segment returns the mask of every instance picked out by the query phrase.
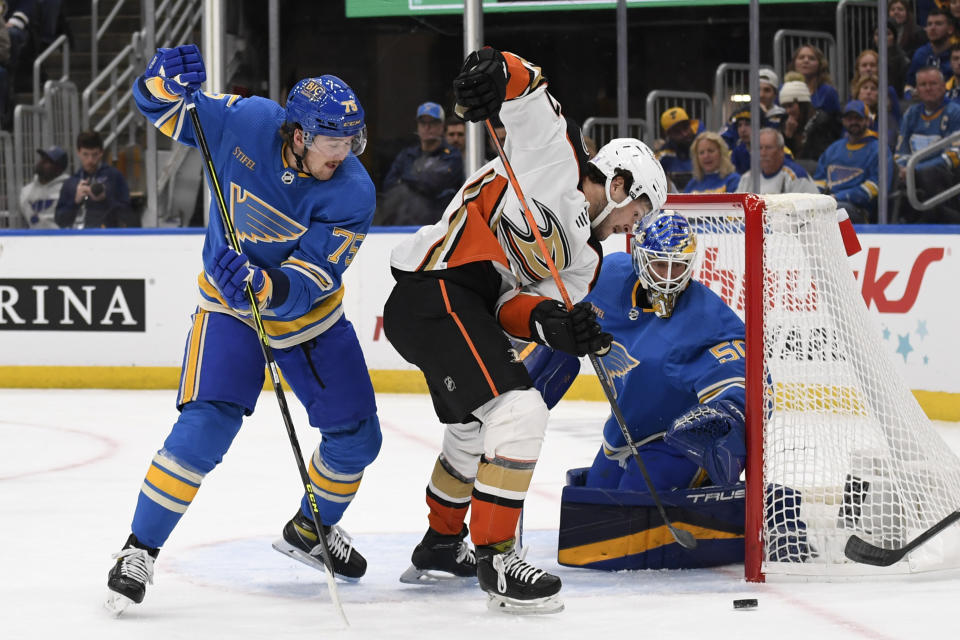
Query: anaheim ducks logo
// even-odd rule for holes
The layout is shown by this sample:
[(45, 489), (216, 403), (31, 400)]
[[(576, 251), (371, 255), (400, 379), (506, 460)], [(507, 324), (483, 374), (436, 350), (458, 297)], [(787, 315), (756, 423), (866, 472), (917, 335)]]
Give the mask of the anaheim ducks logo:
[(249, 191), (245, 191), (238, 185), (231, 183), (230, 196), (230, 210), (239, 240), (251, 242), (285, 242), (297, 239), (306, 232), (306, 228), (257, 196)]
[(639, 361), (632, 356), (620, 342), (613, 341), (610, 352), (603, 357), (603, 363), (609, 375), (613, 377), (623, 377), (631, 370), (639, 365)]
[[(519, 223), (506, 215), (500, 217), (498, 235), (506, 253), (512, 257), (512, 263), (525, 279), (532, 282), (544, 279), (551, 275), (535, 236), (525, 217), (522, 213), (518, 217)], [(548, 251), (558, 270), (563, 270), (570, 260), (570, 249), (565, 235), (555, 213), (546, 206), (535, 199), (531, 199), (535, 207), (534, 219)]]

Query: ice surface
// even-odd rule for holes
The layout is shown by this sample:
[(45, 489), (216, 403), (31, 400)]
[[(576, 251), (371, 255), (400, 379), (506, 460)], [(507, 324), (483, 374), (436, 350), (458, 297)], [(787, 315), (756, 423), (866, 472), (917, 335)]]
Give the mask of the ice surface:
[[(367, 470), (358, 496), (342, 523), (371, 565), (366, 577), (357, 584), (340, 583), (340, 592), (351, 627), (345, 630), (331, 606), (323, 576), (269, 548), (299, 504), (299, 479), (273, 393), (264, 393), (257, 413), (247, 420), (222, 465), (208, 476), (201, 491), (160, 555), (146, 599), (115, 621), (102, 608), (111, 556), (125, 541), (142, 477), (175, 418), (174, 391), (4, 390), (0, 396), (0, 639), (66, 638), (102, 640), (300, 638), (452, 638), (459, 640), (502, 638), (594, 638), (803, 639), (957, 637), (952, 609), (960, 592), (960, 577), (950, 576), (848, 583), (745, 583), (740, 565), (714, 570), (606, 573), (560, 567), (555, 563), (560, 494), (566, 469), (589, 464), (598, 446), (600, 427), (609, 410), (601, 403), (563, 401), (553, 412), (543, 452), (528, 495), (525, 523), (528, 560), (563, 577), (566, 611), (552, 616), (517, 617), (488, 612), (479, 588), (404, 585), (397, 581), (426, 526), (424, 489), (438, 450), (441, 431), (425, 395), (378, 395), (384, 442), (379, 459)], [(294, 422), (305, 454), (315, 446), (317, 437), (291, 395)], [(960, 450), (960, 426), (940, 422), (938, 429), (954, 450)], [(757, 597), (758, 609), (734, 611), (734, 598)]]

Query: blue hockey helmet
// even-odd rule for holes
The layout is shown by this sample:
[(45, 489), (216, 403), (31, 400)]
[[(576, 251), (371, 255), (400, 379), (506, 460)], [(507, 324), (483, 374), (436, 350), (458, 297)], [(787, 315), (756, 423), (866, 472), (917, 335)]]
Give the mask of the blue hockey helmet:
[(317, 135), (331, 137), (353, 137), (350, 150), (357, 155), (362, 153), (366, 145), (367, 133), (364, 116), (364, 111), (354, 91), (341, 79), (333, 75), (323, 75), (319, 77), (306, 78), (297, 83), (289, 93), (286, 105), (286, 122), (299, 125), (303, 132), (305, 145), (308, 149)]
[(685, 217), (674, 211), (653, 211), (636, 224), (632, 244), (633, 267), (643, 286), (648, 292), (654, 310), (658, 317), (669, 317), (672, 313), (678, 296), (687, 286), (692, 276), (697, 253), (696, 235)]

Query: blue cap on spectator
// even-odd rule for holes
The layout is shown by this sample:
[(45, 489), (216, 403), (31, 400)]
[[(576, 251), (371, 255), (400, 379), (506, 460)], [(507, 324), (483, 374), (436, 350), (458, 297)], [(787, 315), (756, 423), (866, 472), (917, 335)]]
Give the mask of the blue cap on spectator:
[(856, 113), (862, 117), (867, 117), (866, 113), (866, 109), (864, 103), (860, 100), (850, 100), (846, 105), (842, 114), (845, 115), (852, 112)]
[(60, 146), (53, 145), (45, 149), (37, 149), (37, 153), (38, 153), (52, 161), (56, 165), (60, 167), (65, 168), (67, 164), (67, 156), (65, 152)]
[(418, 107), (417, 112), (417, 118), (425, 116), (433, 118), (442, 121), (445, 119), (445, 113), (443, 108), (439, 104), (432, 102), (425, 102)]

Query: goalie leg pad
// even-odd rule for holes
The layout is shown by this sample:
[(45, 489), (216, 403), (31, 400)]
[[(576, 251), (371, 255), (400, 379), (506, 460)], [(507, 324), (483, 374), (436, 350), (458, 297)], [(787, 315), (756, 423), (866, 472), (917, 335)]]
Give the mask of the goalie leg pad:
[(743, 483), (731, 486), (661, 492), (660, 497), (674, 523), (694, 533), (698, 543), (694, 550), (682, 549), (669, 535), (649, 494), (640, 492), (590, 488), (583, 486), (586, 468), (568, 471), (568, 483), (562, 494), (558, 551), (558, 562), (563, 565), (613, 571), (619, 570), (699, 568), (744, 562), (744, 540), (745, 490)]

